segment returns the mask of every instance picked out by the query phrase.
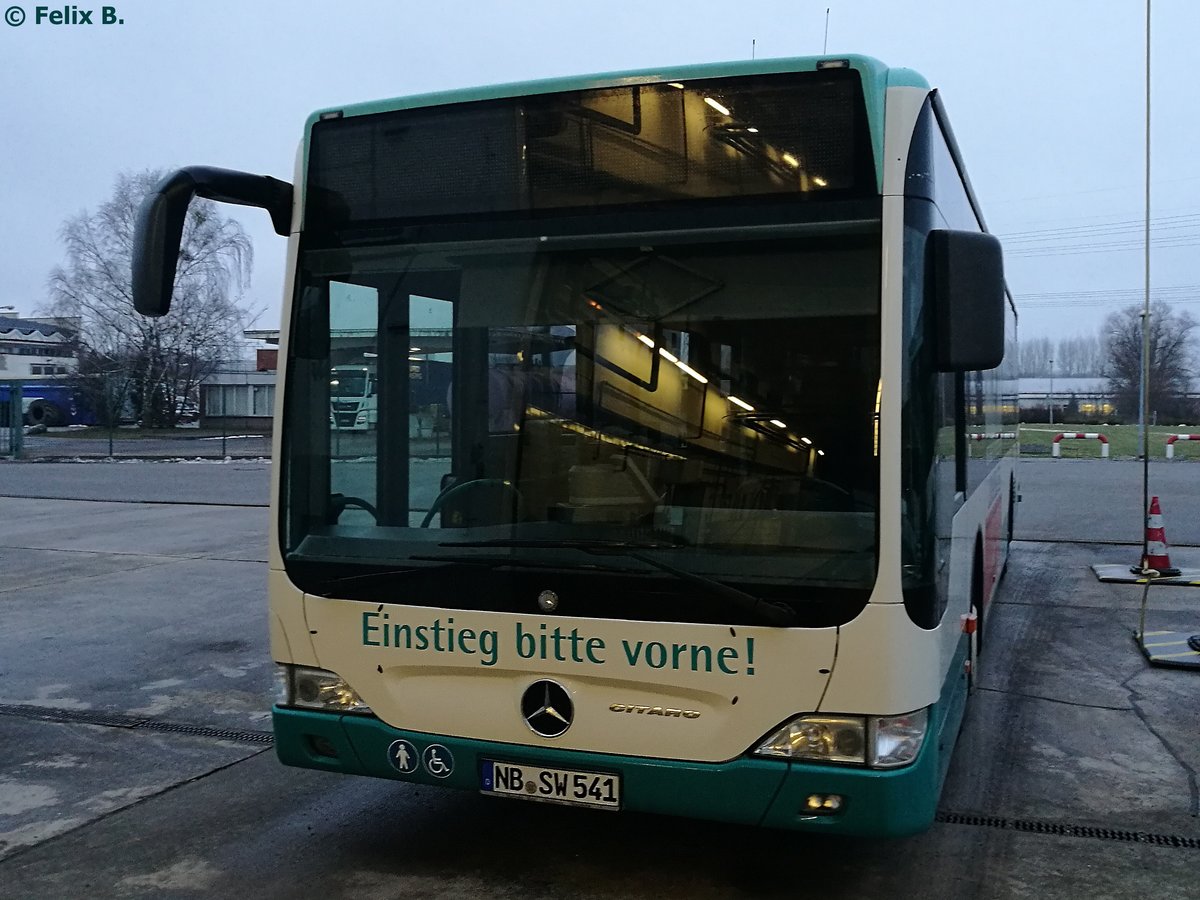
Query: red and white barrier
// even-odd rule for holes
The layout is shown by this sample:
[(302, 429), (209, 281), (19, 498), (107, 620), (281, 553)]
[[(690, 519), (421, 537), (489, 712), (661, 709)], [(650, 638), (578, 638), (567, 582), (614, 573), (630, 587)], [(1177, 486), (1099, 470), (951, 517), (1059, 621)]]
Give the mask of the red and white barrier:
[(1166, 459), (1174, 459), (1174, 444), (1178, 441), (1200, 441), (1200, 434), (1175, 434), (1168, 437), (1166, 444)]
[(1101, 451), (1100, 458), (1109, 458), (1109, 443), (1106, 435), (1098, 433), (1059, 433), (1054, 438), (1052, 444), (1052, 458), (1061, 458), (1061, 441), (1075, 439), (1092, 439), (1099, 440), (1101, 444)]
[(1003, 432), (999, 433), (968, 433), (966, 436), (968, 440), (977, 441), (1002, 439), (1005, 440), (1014, 440), (1018, 437), (1016, 432)]

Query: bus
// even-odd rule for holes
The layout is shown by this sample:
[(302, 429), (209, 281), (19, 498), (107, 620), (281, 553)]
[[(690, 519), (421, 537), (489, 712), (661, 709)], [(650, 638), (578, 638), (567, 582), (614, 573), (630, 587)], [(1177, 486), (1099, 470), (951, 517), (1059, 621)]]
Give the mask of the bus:
[[(917, 833), (931, 824), (972, 685), (991, 642), (989, 608), (1007, 558), (1016, 489), (1015, 311), (1004, 285), (1000, 242), (988, 233), (940, 96), (917, 72), (856, 56), (744, 61), (460, 90), (321, 110), (307, 120), (293, 182), (201, 166), (168, 175), (141, 207), (133, 284), (139, 311), (160, 316), (169, 308), (180, 222), (193, 195), (265, 208), (288, 245), (269, 553), (270, 650), (282, 678), (272, 724), (283, 764), (603, 810), (644, 811), (820, 833), (890, 836)], [(349, 351), (373, 359), (378, 422), (345, 452), (329, 424), (331, 372)], [(446, 369), (444, 444), (415, 438), (417, 360), (433, 353)]]
[(5, 408), (3, 424), (7, 425), (9, 414), (7, 408), (15, 388), (19, 389), (21, 400), (21, 414), (22, 424), (28, 426), (43, 426), (47, 428), (74, 425), (95, 425), (98, 420), (84, 393), (74, 381), (58, 378), (54, 379), (0, 382), (0, 406)]

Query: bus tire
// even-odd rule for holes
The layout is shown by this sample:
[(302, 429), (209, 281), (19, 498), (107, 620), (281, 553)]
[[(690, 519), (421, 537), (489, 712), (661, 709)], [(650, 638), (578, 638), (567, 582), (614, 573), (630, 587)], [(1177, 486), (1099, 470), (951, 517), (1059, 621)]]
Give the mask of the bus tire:
[(42, 425), (48, 428), (60, 426), (64, 419), (62, 412), (56, 404), (45, 400), (39, 399), (31, 402), (28, 411), (28, 415), (31, 425)]

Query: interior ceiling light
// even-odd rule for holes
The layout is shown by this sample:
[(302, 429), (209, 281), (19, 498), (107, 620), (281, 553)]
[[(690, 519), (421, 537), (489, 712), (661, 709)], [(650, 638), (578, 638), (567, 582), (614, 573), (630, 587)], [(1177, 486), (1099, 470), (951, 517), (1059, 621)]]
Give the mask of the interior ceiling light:
[(731, 395), (728, 399), (733, 404), (749, 412), (754, 412), (754, 407), (737, 397)]
[(708, 379), (681, 361), (676, 361), (676, 365), (687, 374), (702, 384), (708, 384)]

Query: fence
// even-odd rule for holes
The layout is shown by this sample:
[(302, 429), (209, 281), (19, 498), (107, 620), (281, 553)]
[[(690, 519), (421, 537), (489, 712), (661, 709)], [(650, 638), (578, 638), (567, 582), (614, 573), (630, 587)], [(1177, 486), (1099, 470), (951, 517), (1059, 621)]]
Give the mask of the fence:
[(1101, 444), (1101, 458), (1109, 458), (1109, 443), (1106, 435), (1098, 433), (1058, 433), (1054, 438), (1052, 444), (1052, 458), (1061, 458), (1061, 443), (1064, 440), (1081, 439), (1090, 439), (1099, 440)]
[(93, 461), (99, 459), (199, 460), (252, 459), (269, 458), (271, 451), (271, 407), (273, 403), (274, 374), (251, 372), (223, 372), (214, 378), (216, 393), (202, 395), (211, 414), (198, 418), (189, 415), (175, 428), (150, 429), (134, 426), (131, 414), (125, 424), (98, 425), (86, 428), (79, 425), (32, 429), (22, 428), (23, 410), (20, 385), (0, 380), (0, 457), (71, 461)]
[(20, 458), (23, 448), (23, 418), (24, 414), (21, 382), (0, 382), (0, 457)]

